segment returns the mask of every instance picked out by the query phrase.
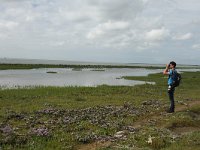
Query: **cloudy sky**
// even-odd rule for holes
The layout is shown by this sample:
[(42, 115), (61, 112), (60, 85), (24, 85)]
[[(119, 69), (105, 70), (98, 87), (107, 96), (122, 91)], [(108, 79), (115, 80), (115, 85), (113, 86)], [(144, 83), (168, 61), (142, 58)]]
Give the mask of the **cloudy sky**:
[(200, 64), (200, 0), (72, 0), (0, 0), (0, 57), (19, 58), (45, 59), (62, 60), (88, 61), (109, 62), (136, 63), (166, 63), (173, 60), (183, 64)]

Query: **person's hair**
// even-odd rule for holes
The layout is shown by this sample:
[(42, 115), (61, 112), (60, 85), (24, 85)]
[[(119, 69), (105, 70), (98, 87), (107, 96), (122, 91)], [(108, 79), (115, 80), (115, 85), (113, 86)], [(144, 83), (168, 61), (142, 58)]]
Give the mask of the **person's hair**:
[(172, 64), (175, 68), (176, 67), (176, 63), (173, 61), (172, 61), (168, 64)]

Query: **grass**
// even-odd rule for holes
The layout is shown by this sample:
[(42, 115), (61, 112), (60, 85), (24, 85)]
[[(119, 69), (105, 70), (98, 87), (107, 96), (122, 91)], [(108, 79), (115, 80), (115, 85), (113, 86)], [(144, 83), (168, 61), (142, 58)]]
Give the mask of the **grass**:
[[(132, 132), (128, 132), (125, 139), (119, 139), (113, 138), (115, 133), (122, 130), (130, 130), (130, 126), (136, 121), (146, 117), (151, 117), (151, 113), (160, 114), (169, 103), (168, 97), (166, 92), (167, 86), (166, 87), (167, 78), (160, 73), (157, 74), (151, 74), (146, 77), (122, 77), (131, 80), (139, 80), (155, 82), (155, 85), (145, 84), (132, 87), (128, 86), (106, 86), (106, 85), (95, 87), (40, 87), (12, 89), (0, 89), (0, 149), (57, 149), (76, 149), (80, 145), (93, 142), (97, 140), (104, 141), (113, 141), (111, 145), (100, 149), (113, 149), (120, 148), (129, 149), (132, 147), (146, 149), (160, 149), (165, 150), (174, 149), (178, 150), (187, 149), (198, 149), (200, 139), (199, 126), (200, 105), (190, 107), (188, 111), (181, 111), (171, 115), (167, 115), (159, 116), (155, 122), (145, 122), (139, 130)], [(175, 97), (176, 101), (182, 101), (188, 103), (194, 100), (200, 100), (200, 72), (184, 72), (182, 75), (183, 79), (181, 85), (175, 90)], [(195, 127), (197, 130), (178, 136), (174, 129), (181, 127)], [(148, 145), (147, 141), (150, 134), (153, 138), (153, 143)], [(144, 101), (151, 102), (144, 104)]]
[[(129, 87), (123, 86), (119, 87), (111, 86), (100, 86), (96, 88), (90, 87), (67, 87), (63, 88), (57, 87), (38, 87), (31, 89), (19, 89), (1, 90), (0, 93), (0, 107), (5, 109), (11, 109), (15, 111), (26, 111), (30, 112), (38, 109), (45, 108), (46, 105), (50, 105), (61, 108), (82, 108), (91, 107), (99, 105), (123, 105), (124, 102), (129, 101), (135, 105), (137, 105), (144, 100), (148, 100), (143, 94), (145, 93), (149, 95), (148, 99), (157, 99), (160, 95), (159, 93), (155, 94), (158, 89), (150, 89), (151, 85), (146, 85), (135, 87)], [(165, 91), (159, 91), (163, 93), (163, 99)], [(141, 88), (143, 88), (143, 92), (141, 92)], [(0, 112), (3, 112), (2, 108)]]

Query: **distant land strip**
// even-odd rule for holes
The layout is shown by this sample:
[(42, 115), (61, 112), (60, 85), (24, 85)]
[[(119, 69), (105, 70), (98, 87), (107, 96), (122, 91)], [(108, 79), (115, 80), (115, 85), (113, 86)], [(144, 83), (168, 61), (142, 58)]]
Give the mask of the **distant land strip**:
[[(155, 69), (162, 69), (166, 67), (164, 66), (144, 66), (146, 65), (142, 66), (143, 65), (139, 66), (134, 66), (118, 65), (72, 65), (68, 64), (70, 65), (60, 64), (11, 64), (1, 63), (0, 66), (0, 70), (17, 69), (30, 69), (47, 68), (82, 68), (80, 69), (89, 68), (138, 68)], [(178, 67), (178, 69), (193, 69), (198, 68), (199, 70), (200, 66), (194, 66), (188, 67), (180, 66), (182, 67)]]

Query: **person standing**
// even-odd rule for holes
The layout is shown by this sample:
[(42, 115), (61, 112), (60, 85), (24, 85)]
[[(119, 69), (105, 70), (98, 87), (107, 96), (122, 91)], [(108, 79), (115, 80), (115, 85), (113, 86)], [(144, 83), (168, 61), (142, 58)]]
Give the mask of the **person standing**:
[(171, 61), (168, 65), (167, 63), (165, 70), (163, 72), (164, 75), (168, 75), (168, 93), (170, 102), (170, 106), (169, 110), (166, 111), (169, 113), (173, 113), (175, 110), (174, 93), (175, 91), (175, 86), (173, 86), (173, 82), (176, 80), (176, 76), (177, 72), (175, 68), (176, 68), (176, 63), (173, 61)]

